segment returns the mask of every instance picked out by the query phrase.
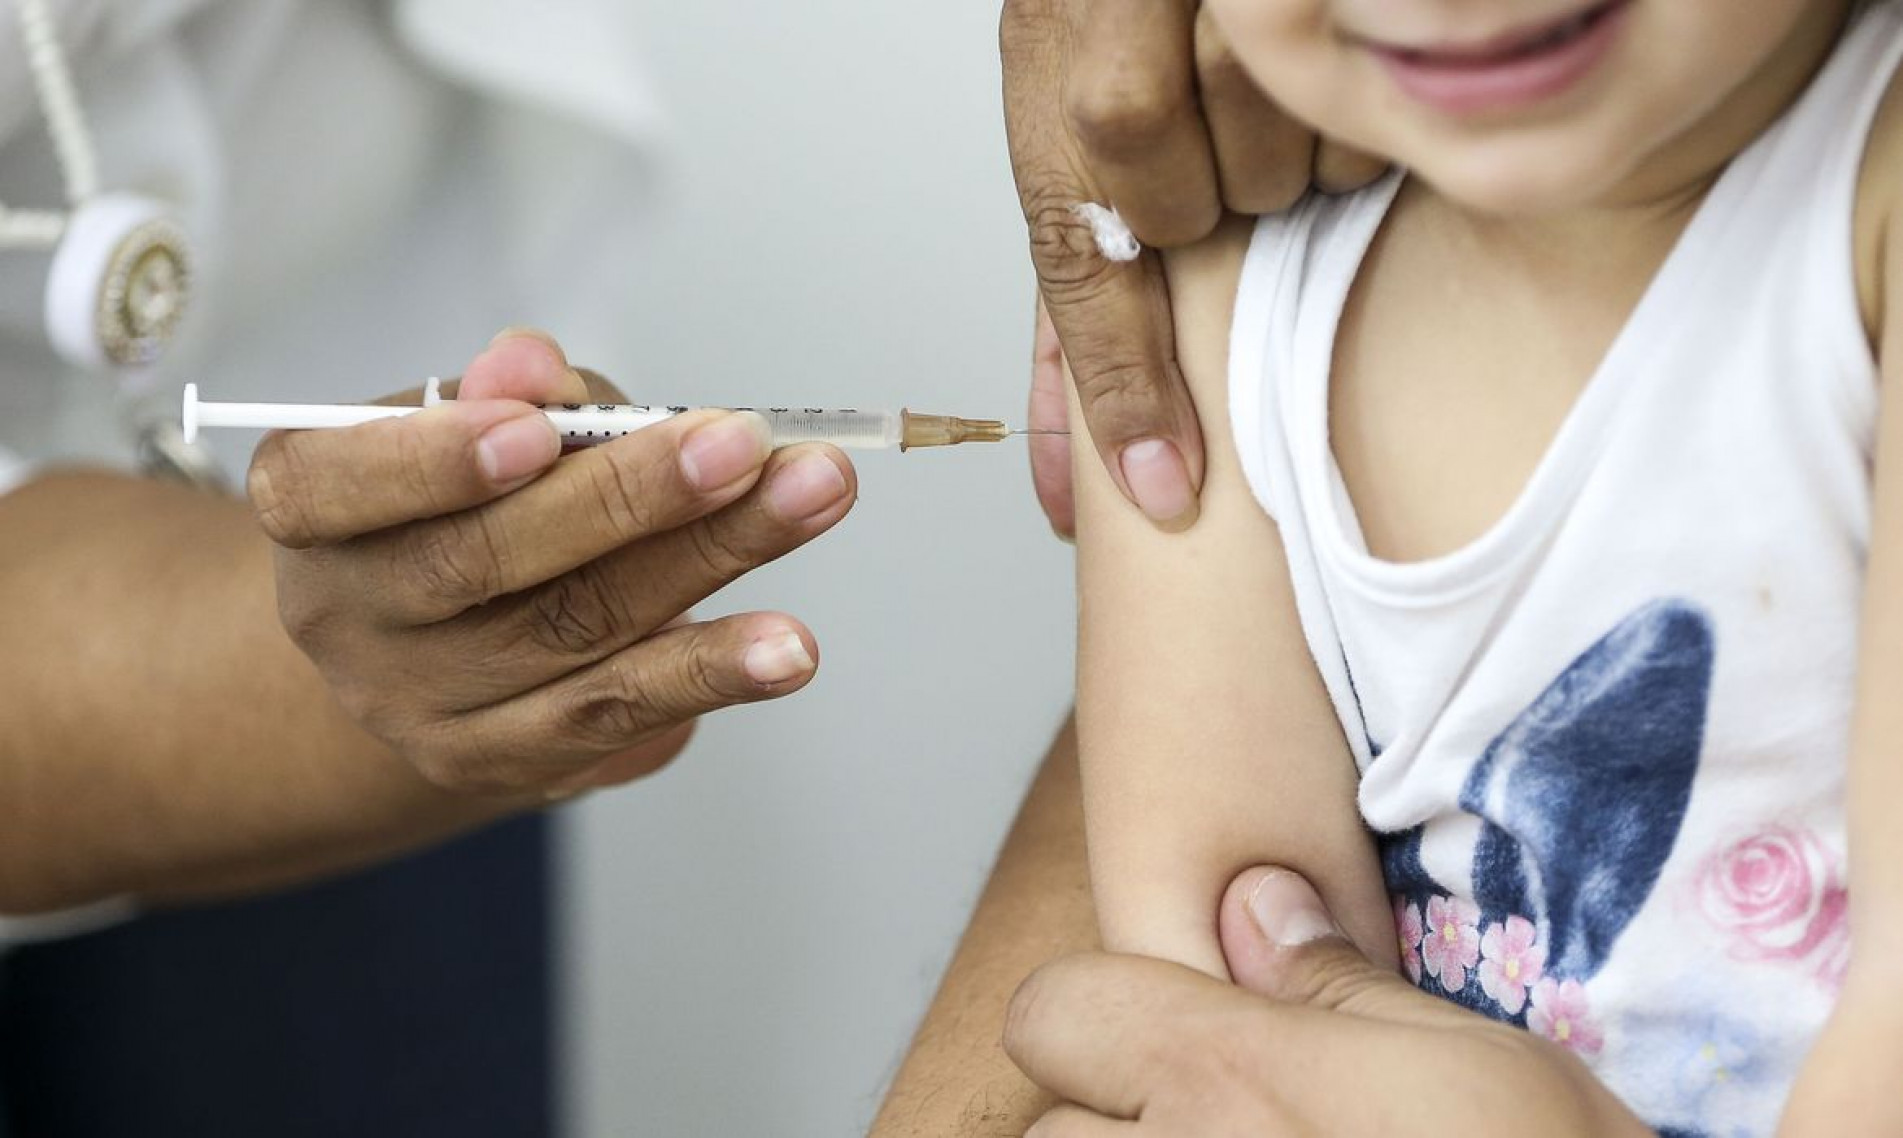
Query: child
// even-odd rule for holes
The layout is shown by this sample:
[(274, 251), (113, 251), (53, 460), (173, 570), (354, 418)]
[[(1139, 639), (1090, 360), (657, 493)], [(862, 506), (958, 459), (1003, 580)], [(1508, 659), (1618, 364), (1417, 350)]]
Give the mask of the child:
[[(1545, 1035), (1579, 1056), (1648, 1123), (1669, 1133), (1770, 1134), (1791, 1095), (1812, 1121), (1883, 1108), (1903, 1029), (1903, 831), (1892, 818), (1903, 776), (1903, 244), (1888, 237), (1903, 206), (1903, 94), (1889, 95), (1903, 40), (1900, 6), (1832, 0), (1616, 0), (1570, 6), (1413, 0), (1207, 0), (1239, 58), (1274, 98), (1325, 132), (1409, 170), (1353, 197), (1321, 198), (1172, 260), (1180, 358), (1205, 416), (1210, 452), (1203, 520), (1186, 535), (1159, 535), (1118, 497), (1087, 446), (1080, 446), (1080, 726), (1093, 880), (1105, 944), (1225, 973), (1212, 919), (1223, 887), (1241, 867), (1271, 861), (1307, 874), (1356, 941), (1431, 992)], [(1854, 866), (1856, 957), (1848, 934)]]

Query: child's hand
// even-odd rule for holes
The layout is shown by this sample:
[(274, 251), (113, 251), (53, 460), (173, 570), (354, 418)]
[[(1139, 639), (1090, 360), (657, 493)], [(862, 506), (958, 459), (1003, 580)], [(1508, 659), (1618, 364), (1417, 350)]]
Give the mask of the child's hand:
[(1087, 954), (1056, 961), (1024, 982), (1010, 1008), (1004, 1047), (1030, 1078), (1067, 1102), (1035, 1125), (1026, 1138), (1124, 1134), (1441, 1134), (1596, 1138), (1653, 1133), (1562, 1046), (1422, 992), (1391, 970), (1370, 964), (1342, 935), (1309, 884), (1290, 872), (1255, 870), (1242, 874), (1228, 890), (1218, 922), (1235, 987), (1181, 966), (1141, 957)]
[(285, 628), (320, 670), (349, 715), (441, 786), (460, 790), (564, 792), (633, 778), (656, 769), (681, 749), (696, 716), (724, 706), (785, 695), (812, 676), (817, 655), (810, 633), (788, 615), (758, 613), (680, 625), (687, 608), (738, 576), (803, 544), (843, 518), (855, 498), (854, 471), (832, 447), (794, 447), (771, 455), (764, 421), (747, 413), (693, 412), (561, 460), (556, 432), (530, 404), (587, 399), (585, 384), (550, 340), (523, 333), (501, 337), (467, 369), (457, 401), (410, 416), (349, 429), (273, 434), (259, 447), (248, 484), (259, 521), (276, 545), (279, 607)]

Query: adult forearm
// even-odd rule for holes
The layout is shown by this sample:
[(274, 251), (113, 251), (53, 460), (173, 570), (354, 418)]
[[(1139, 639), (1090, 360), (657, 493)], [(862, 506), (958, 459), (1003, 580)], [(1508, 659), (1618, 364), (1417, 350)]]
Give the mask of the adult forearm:
[(999, 1046), (1006, 1007), (1017, 985), (1037, 966), (1062, 954), (1097, 947), (1096, 921), (1089, 893), (1074, 727), (1068, 723), (1057, 738), (1020, 811), (970, 923), (871, 1131), (878, 1138), (956, 1134), (1019, 1135), (1053, 1103), (1051, 1097), (1024, 1078)]
[(277, 622), (270, 550), (241, 503), (106, 473), (52, 474), (0, 500), (0, 912), (37, 912), (121, 894), (159, 903), (251, 891), (364, 864), (494, 816), (510, 804), (451, 796), (433, 787), (347, 719)]

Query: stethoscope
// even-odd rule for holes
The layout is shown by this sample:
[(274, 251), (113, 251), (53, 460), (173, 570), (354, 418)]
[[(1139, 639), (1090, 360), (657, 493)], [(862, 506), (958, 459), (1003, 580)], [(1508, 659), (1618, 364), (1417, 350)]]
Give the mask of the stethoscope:
[[(175, 338), (191, 298), (192, 258), (186, 237), (168, 203), (144, 195), (101, 191), (96, 147), (45, 0), (14, 0), (29, 68), (60, 170), (66, 204), (64, 210), (12, 209), (0, 202), (0, 249), (53, 250), (43, 305), (44, 328), (56, 355), (73, 367), (116, 377), (122, 390), (155, 365)], [(222, 481), (215, 463), (201, 447), (186, 443), (177, 422), (148, 420), (133, 424), (141, 467), (151, 474), (209, 486)]]

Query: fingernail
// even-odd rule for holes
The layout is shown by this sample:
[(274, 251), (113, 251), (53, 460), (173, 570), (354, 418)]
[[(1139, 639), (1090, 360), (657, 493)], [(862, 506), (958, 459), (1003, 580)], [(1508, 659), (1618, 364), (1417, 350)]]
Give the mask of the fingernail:
[(544, 414), (523, 414), (494, 426), (480, 436), (476, 446), (477, 461), (485, 476), (494, 484), (506, 486), (541, 470), (553, 462), (560, 452), (560, 437)]
[(509, 325), (505, 327), (492, 337), (489, 346), (493, 347), (507, 339), (519, 337), (533, 338), (547, 345), (559, 355), (561, 351), (560, 345), (553, 335), (539, 328), (528, 326)]
[(728, 485), (764, 462), (772, 447), (772, 429), (763, 417), (752, 411), (726, 415), (692, 430), (681, 443), (679, 460), (685, 479), (695, 489), (706, 492)]
[(564, 402), (586, 399), (588, 382), (569, 364), (562, 348), (551, 335), (533, 327), (510, 326), (497, 333), (486, 348), (472, 361), (464, 375), (465, 385), (487, 392), (498, 382), (507, 390), (523, 391), (523, 384), (540, 393), (530, 401)]
[(1181, 453), (1173, 443), (1164, 439), (1145, 439), (1128, 445), (1121, 451), (1120, 464), (1124, 480), (1139, 508), (1158, 526), (1171, 533), (1186, 529), (1198, 518), (1198, 503)]
[(765, 490), (765, 503), (769, 512), (781, 521), (792, 522), (805, 520), (836, 504), (847, 493), (846, 479), (832, 460), (822, 454), (807, 454), (775, 472)]
[(1317, 894), (1304, 878), (1292, 872), (1277, 870), (1265, 874), (1250, 893), (1247, 906), (1251, 918), (1268, 940), (1282, 947), (1293, 947), (1338, 934), (1339, 930)]
[(789, 630), (755, 641), (746, 651), (742, 665), (749, 678), (759, 685), (768, 686), (785, 683), (813, 671), (814, 662), (798, 635)]

